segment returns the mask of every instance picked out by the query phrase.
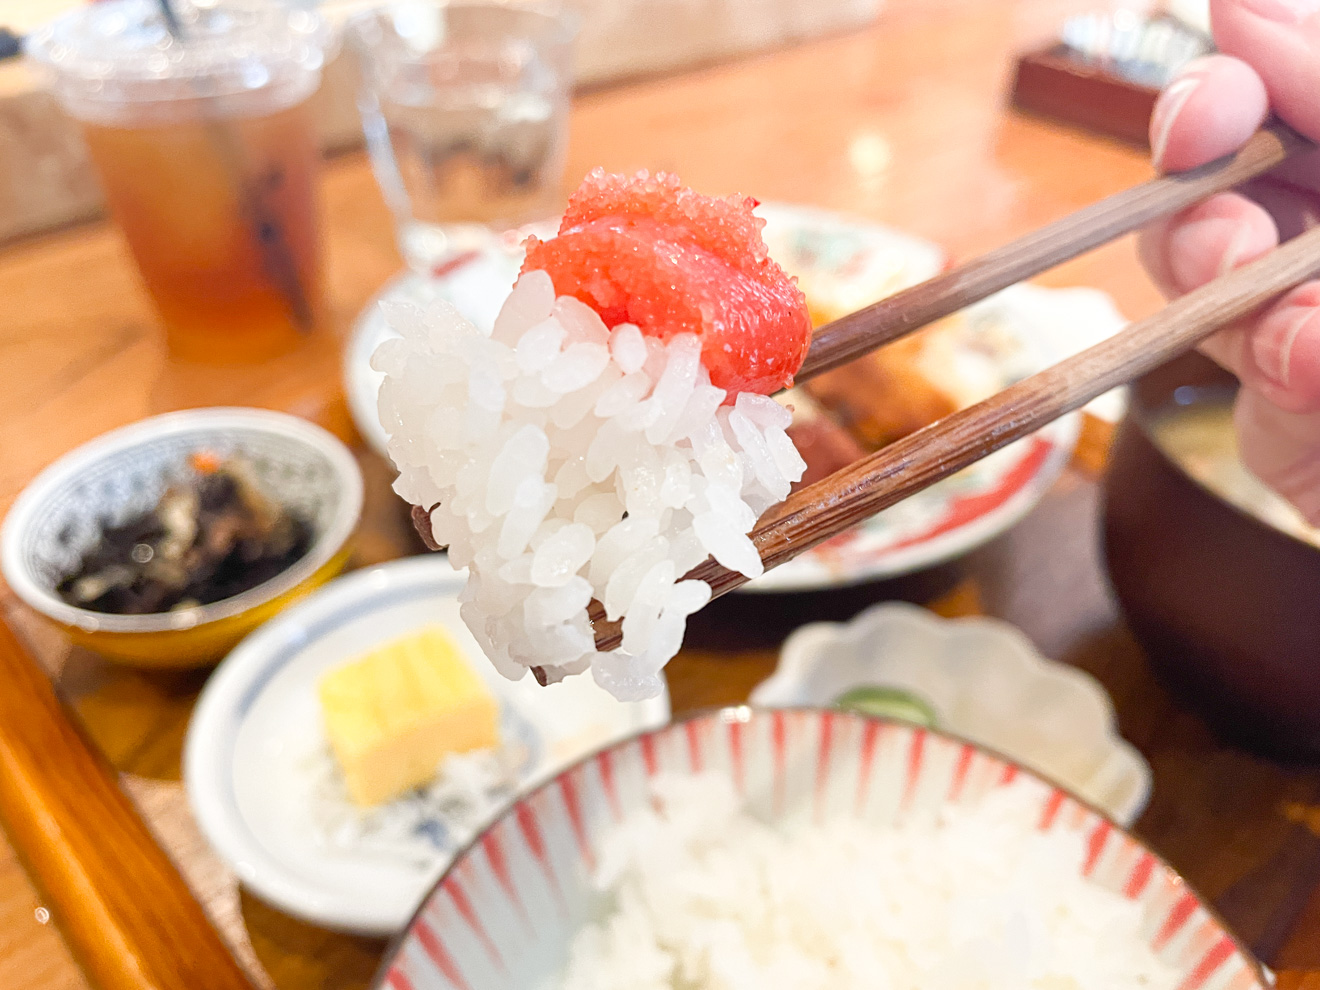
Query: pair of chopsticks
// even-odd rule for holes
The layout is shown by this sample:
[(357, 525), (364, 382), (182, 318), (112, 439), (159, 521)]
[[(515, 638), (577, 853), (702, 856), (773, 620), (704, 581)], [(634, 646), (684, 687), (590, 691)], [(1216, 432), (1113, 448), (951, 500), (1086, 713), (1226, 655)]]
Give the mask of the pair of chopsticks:
[[(955, 413), (791, 495), (760, 518), (751, 536), (767, 570), (783, 563), (1122, 384), (1149, 371), (1302, 282), (1320, 275), (1320, 230), (1304, 233), (1257, 261), (1236, 270), (1173, 302), (1155, 316), (1132, 324), (1114, 337), (1013, 385), (985, 401)], [(1276, 167), (1293, 154), (1316, 146), (1277, 121), (1260, 130), (1234, 155), (1189, 172), (1161, 177), (1096, 203), (975, 260), (826, 325), (817, 332), (797, 379), (801, 381), (843, 364), (994, 293), (1219, 192), (1229, 190)], [(749, 580), (709, 558), (685, 576), (707, 582), (718, 597)], [(609, 651), (621, 644), (621, 623), (608, 621), (598, 601), (589, 606), (598, 650)]]

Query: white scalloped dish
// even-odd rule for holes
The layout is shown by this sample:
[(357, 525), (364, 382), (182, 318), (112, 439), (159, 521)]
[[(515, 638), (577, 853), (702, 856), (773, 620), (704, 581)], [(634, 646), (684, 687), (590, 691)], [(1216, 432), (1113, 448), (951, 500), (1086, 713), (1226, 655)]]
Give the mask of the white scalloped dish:
[(1117, 733), (1112, 703), (1101, 685), (1083, 671), (1042, 657), (1022, 633), (1007, 623), (985, 618), (944, 620), (921, 608), (901, 603), (886, 603), (867, 610), (847, 624), (816, 623), (799, 628), (784, 645), (776, 672), (752, 692), (751, 703), (769, 708), (830, 704), (851, 687), (872, 686), (901, 689), (927, 702), (936, 714), (937, 727), (995, 750), (1060, 783), (1125, 825), (1130, 825), (1145, 807), (1151, 787), (1151, 770), (1139, 753)]

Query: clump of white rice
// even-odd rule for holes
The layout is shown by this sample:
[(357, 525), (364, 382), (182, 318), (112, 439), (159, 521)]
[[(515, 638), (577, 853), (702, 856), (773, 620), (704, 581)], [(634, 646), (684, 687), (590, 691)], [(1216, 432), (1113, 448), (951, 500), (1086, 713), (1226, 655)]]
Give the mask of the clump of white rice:
[[(609, 331), (591, 308), (571, 297), (556, 297), (548, 274), (534, 270), (521, 276), (487, 337), (442, 302), (423, 314), (414, 307), (392, 306), (386, 316), (402, 337), (382, 343), (372, 365), (385, 374), (378, 407), (399, 476), (394, 488), (406, 501), (430, 509), (434, 537), (456, 566), (470, 568), (461, 611), (465, 622), (499, 671), (512, 679), (537, 666), (550, 682), (591, 667), (597, 682), (623, 701), (654, 696), (663, 687), (659, 672), (680, 647), (688, 616), (710, 600), (708, 585), (680, 577), (708, 556), (752, 578), (762, 573), (761, 560), (747, 535), (763, 510), (785, 498), (806, 467), (786, 433), (792, 413), (769, 397), (744, 393), (727, 405), (725, 391), (711, 385), (696, 335), (678, 335), (663, 344), (626, 323)], [(608, 619), (622, 619), (622, 649), (597, 653), (586, 606), (593, 597), (603, 603)]]
[(1157, 958), (1141, 934), (1142, 907), (1082, 877), (1084, 836), (1059, 827), (1043, 835), (1035, 829), (1040, 801), (1017, 784), (994, 791), (977, 807), (944, 809), (934, 823), (927, 817), (884, 829), (849, 819), (775, 829), (744, 814), (723, 777), (659, 777), (655, 782), (655, 807), (632, 814), (604, 843), (595, 883), (612, 905), (606, 916), (577, 932), (560, 990), (978, 990), (1174, 990), (1181, 974)]

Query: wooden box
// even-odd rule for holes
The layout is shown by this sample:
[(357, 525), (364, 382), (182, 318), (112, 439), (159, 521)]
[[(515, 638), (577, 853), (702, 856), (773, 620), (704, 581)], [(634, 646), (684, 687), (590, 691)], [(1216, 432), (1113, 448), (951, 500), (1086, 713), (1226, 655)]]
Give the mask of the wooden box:
[(1019, 57), (1012, 93), (1012, 104), (1020, 109), (1072, 124), (1147, 148), (1150, 113), (1161, 90), (1133, 82), (1110, 71), (1102, 60), (1087, 59), (1061, 43)]

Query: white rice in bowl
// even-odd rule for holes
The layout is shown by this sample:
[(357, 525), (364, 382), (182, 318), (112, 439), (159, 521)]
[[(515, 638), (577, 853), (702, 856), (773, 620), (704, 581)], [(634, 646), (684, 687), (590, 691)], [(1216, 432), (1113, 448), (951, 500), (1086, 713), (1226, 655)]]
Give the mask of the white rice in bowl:
[[(394, 488), (406, 501), (429, 509), (433, 534), (456, 566), (470, 568), (461, 611), (465, 622), (501, 674), (516, 679), (535, 667), (548, 682), (591, 668), (597, 682), (623, 701), (652, 697), (662, 689), (660, 671), (680, 647), (688, 616), (710, 600), (708, 585), (681, 577), (707, 557), (754, 578), (763, 568), (748, 534), (762, 511), (785, 498), (806, 467), (786, 433), (792, 413), (769, 397), (744, 392), (726, 405), (726, 392), (710, 384), (696, 335), (678, 335), (663, 343), (625, 323), (609, 331), (595, 312), (573, 297), (556, 297), (548, 274), (533, 270), (521, 276), (487, 337), (443, 302), (424, 313), (409, 305), (390, 306), (385, 315), (402, 337), (381, 344), (372, 366), (385, 374), (378, 407), (399, 476)], [(622, 619), (622, 648), (597, 653), (587, 607), (593, 597), (602, 603), (610, 620)]]
[(555, 990), (960, 990), (1176, 990), (1183, 974), (1158, 959), (1142, 935), (1143, 907), (1082, 877), (1086, 839), (1067, 828), (1038, 832), (1039, 801), (1029, 781), (998, 788), (975, 806), (946, 806), (936, 819), (918, 815), (896, 826), (882, 828), (849, 819), (771, 827), (744, 814), (724, 777), (659, 777), (654, 782), (654, 807), (631, 815), (605, 839), (594, 883), (611, 907), (602, 918), (581, 928), (572, 942), (567, 970)]

